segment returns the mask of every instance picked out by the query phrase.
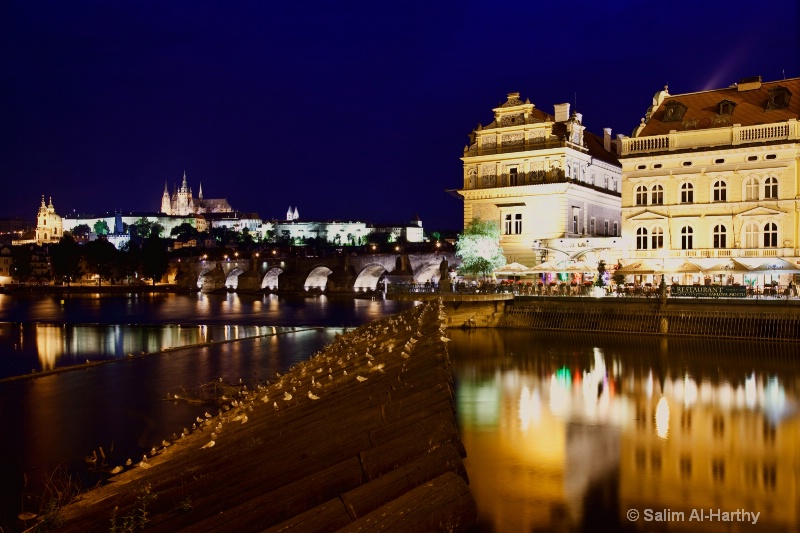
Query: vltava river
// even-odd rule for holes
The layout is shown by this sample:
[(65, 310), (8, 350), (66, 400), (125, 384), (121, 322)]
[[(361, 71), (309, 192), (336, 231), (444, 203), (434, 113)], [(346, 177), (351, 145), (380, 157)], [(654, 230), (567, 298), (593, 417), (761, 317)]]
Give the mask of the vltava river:
[[(797, 345), (672, 339), (494, 330), (449, 331), (460, 428), (468, 454), (466, 464), (483, 531), (512, 532), (525, 531), (798, 530), (800, 471), (798, 396), (800, 373)], [(15, 298), (0, 295), (0, 375), (24, 374), (90, 361), (116, 359), (120, 361), (29, 379), (0, 382), (0, 529), (14, 531), (14, 518), (21, 510), (37, 511), (36, 492), (42, 478), (61, 466), (93, 483), (83, 458), (102, 445), (111, 465), (139, 456), (191, 423), (206, 408), (167, 401), (167, 395), (217, 379), (255, 384), (314, 354), (345, 327), (358, 325), (405, 309), (409, 304), (346, 298), (239, 297), (235, 295), (193, 295), (42, 297)], [(214, 344), (143, 358), (127, 356), (210, 340)], [(710, 512), (738, 512), (733, 523), (710, 522)], [(256, 335), (260, 337), (225, 344), (217, 341)], [(756, 524), (742, 512), (760, 513)], [(657, 510), (670, 522), (655, 522)]]

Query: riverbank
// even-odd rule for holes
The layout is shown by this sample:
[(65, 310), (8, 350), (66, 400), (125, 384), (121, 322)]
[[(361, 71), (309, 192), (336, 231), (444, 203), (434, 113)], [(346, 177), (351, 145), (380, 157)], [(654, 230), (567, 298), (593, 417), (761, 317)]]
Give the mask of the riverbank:
[(461, 458), (465, 455), (455, 424), (453, 385), (438, 303), (417, 307), (337, 337), (336, 341), (308, 361), (298, 364), (275, 382), (227, 399), (218, 414), (192, 421), (194, 428), (130, 465), (114, 465), (122, 471), (107, 484), (87, 492), (59, 513), (62, 531), (106, 530), (106, 525), (144, 517), (148, 530), (169, 531), (190, 527), (208, 531), (214, 528), (241, 531), (327, 531), (343, 528), (347, 531), (392, 527), (396, 529), (465, 531), (478, 520)]

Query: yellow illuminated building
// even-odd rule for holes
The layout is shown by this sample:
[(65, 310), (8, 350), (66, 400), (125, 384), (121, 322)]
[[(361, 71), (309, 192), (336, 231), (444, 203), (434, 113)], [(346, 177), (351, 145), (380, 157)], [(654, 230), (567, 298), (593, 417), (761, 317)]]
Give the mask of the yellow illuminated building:
[(35, 243), (38, 245), (54, 243), (58, 243), (63, 235), (62, 220), (60, 216), (55, 213), (55, 211), (51, 198), (49, 204), (45, 204), (44, 196), (42, 196), (41, 204), (37, 216), (37, 226), (35, 232)]
[(618, 141), (622, 175), (622, 232), (629, 262), (641, 260), (668, 272), (688, 260), (704, 269), (741, 274), (749, 270), (789, 275), (800, 266), (798, 237), (800, 230), (800, 123), (800, 78), (766, 82), (755, 76), (723, 89), (673, 95), (666, 88), (656, 93), (645, 117), (630, 137), (621, 136)]
[(540, 251), (546, 248), (561, 250), (576, 249), (578, 242), (583, 242), (583, 248), (602, 249), (616, 246), (620, 232), (620, 210), (621, 168), (612, 149), (611, 130), (606, 128), (602, 139), (585, 130), (580, 113), (574, 112), (570, 115), (569, 104), (556, 104), (554, 116), (541, 111), (528, 101), (521, 101), (518, 93), (509, 93), (506, 102), (493, 109), (494, 119), (488, 126), (479, 125), (470, 135), (470, 144), (463, 149), (463, 186), (457, 191), (464, 201), (464, 225), (477, 218), (498, 221), (502, 235), (500, 244), (507, 258), (528, 265), (536, 264), (542, 259)]

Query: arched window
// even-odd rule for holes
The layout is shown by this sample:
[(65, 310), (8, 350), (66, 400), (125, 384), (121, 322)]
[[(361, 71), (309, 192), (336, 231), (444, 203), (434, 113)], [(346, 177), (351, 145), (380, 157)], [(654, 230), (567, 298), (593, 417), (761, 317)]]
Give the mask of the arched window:
[(745, 200), (753, 201), (759, 199), (758, 193), (759, 189), (759, 185), (758, 181), (754, 178), (749, 178), (745, 183)]
[(768, 177), (764, 183), (764, 199), (778, 199), (778, 180), (774, 177)]
[(659, 249), (663, 248), (664, 244), (664, 230), (660, 227), (656, 227), (652, 229), (651, 236), (651, 249)]
[(727, 199), (727, 186), (725, 182), (721, 180), (713, 182), (713, 190), (712, 188), (714, 202), (725, 202)]
[(683, 183), (680, 188), (681, 192), (681, 203), (693, 203), (693, 192), (694, 188), (691, 183)]
[(749, 222), (745, 228), (745, 248), (758, 248), (758, 242), (759, 230), (758, 225), (754, 222)]
[(777, 225), (774, 223), (767, 223), (764, 227), (763, 239), (764, 247), (777, 247), (778, 243), (778, 236)]
[(643, 206), (647, 204), (647, 187), (643, 185), (638, 185), (635, 191), (635, 206)]
[(727, 248), (727, 230), (726, 226), (722, 225), (716, 225), (713, 229), (713, 248)]
[(664, 201), (663, 196), (664, 192), (663, 186), (657, 184), (652, 187), (651, 192), (651, 205), (663, 205)]
[(681, 230), (681, 248), (685, 250), (693, 249), (693, 228), (689, 226), (684, 226)]
[(636, 230), (636, 250), (646, 250), (648, 246), (647, 239), (648, 233), (646, 228), (641, 227)]

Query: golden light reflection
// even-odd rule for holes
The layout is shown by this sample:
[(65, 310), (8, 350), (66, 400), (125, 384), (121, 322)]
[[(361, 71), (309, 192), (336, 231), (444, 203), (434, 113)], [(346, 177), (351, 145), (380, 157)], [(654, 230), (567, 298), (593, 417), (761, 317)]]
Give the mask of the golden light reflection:
[(655, 427), (657, 436), (662, 439), (666, 439), (669, 431), (669, 415), (670, 417), (669, 406), (667, 400), (664, 396), (661, 396), (657, 405), (655, 415)]

